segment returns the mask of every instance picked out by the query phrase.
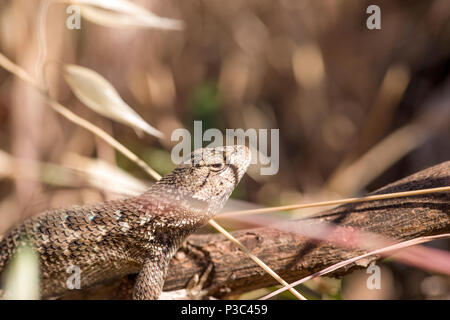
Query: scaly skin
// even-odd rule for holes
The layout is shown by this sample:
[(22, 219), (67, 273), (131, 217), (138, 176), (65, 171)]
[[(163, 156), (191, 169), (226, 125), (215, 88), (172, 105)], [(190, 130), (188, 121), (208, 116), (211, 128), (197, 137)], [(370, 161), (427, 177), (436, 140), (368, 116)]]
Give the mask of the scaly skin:
[(250, 162), (250, 151), (244, 146), (228, 146), (211, 149), (206, 148), (194, 151), (189, 158), (189, 163), (180, 165), (140, 196), (90, 205), (48, 211), (27, 220), (7, 232), (0, 240), (0, 277), (20, 244), (28, 243), (36, 250), (40, 257), (41, 277), (41, 293), (44, 298), (62, 295), (68, 290), (66, 282), (70, 275), (67, 271), (72, 265), (81, 269), (81, 287), (88, 287), (129, 274), (138, 273), (132, 297), (136, 299), (156, 299), (161, 293), (169, 261), (186, 237), (203, 225), (221, 209), (244, 174)]

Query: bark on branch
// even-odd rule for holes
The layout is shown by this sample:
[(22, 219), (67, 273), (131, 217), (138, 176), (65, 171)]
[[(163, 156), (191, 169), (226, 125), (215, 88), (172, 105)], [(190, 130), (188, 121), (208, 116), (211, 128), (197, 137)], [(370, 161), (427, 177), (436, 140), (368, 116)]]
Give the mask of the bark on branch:
[[(450, 192), (410, 197), (371, 201), (341, 206), (307, 218), (316, 222), (326, 221), (343, 226), (349, 226), (376, 233), (392, 239), (406, 240), (422, 236), (446, 233), (450, 231)], [(242, 252), (220, 234), (194, 235), (188, 239), (188, 245), (180, 251), (171, 263), (164, 287), (165, 291), (185, 288), (190, 279), (196, 274), (200, 275), (211, 263), (213, 267), (206, 284), (209, 293), (218, 297), (229, 295), (277, 284), (275, 280), (268, 275)], [(341, 261), (361, 254), (361, 250), (354, 250), (308, 239), (300, 235), (265, 227), (233, 232), (234, 236), (288, 282), (293, 281)], [(377, 190), (374, 194), (389, 193), (446, 186), (450, 186), (450, 160), (422, 171)], [(130, 276), (111, 283), (82, 291), (75, 296), (71, 293), (70, 297), (83, 298), (111, 298), (124, 297), (125, 288), (131, 288), (134, 278)], [(340, 275), (348, 273), (355, 268), (365, 265), (378, 258), (366, 259), (358, 265), (354, 264), (339, 271)]]

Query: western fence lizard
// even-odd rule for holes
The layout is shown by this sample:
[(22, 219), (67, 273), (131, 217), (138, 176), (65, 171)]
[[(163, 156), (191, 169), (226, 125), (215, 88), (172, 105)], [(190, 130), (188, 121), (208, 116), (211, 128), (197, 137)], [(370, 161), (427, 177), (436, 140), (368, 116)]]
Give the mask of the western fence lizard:
[(133, 292), (133, 299), (156, 299), (161, 293), (169, 261), (186, 237), (203, 225), (221, 209), (244, 174), (250, 162), (250, 151), (244, 146), (227, 146), (223, 147), (199, 149), (193, 152), (188, 159), (189, 163), (180, 165), (173, 171), (165, 176), (147, 191), (139, 196), (92, 205), (78, 206), (67, 209), (50, 210), (27, 220), (0, 237), (0, 277), (21, 243), (27, 242), (35, 249), (39, 256), (41, 275), (41, 294), (43, 298), (61, 295), (68, 291), (66, 282), (69, 275), (66, 271), (73, 266), (79, 267), (82, 288), (90, 286), (129, 274), (138, 273)]

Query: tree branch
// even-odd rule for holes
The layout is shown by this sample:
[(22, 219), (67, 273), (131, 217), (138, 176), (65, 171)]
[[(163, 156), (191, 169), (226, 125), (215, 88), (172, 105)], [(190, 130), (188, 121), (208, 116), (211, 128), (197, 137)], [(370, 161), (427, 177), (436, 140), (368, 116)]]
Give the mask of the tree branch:
[[(295, 220), (302, 224), (305, 220), (317, 223), (324, 222), (332, 223), (342, 226), (354, 227), (366, 231), (376, 233), (391, 239), (406, 240), (423, 236), (446, 233), (450, 231), (450, 192), (372, 201), (340, 206), (315, 215), (311, 217)], [(213, 268), (206, 283), (208, 294), (221, 297), (277, 284), (274, 279), (261, 270), (255, 263), (220, 234), (200, 234), (190, 236), (186, 246), (179, 251), (170, 265), (164, 288), (165, 291), (184, 288), (194, 275), (201, 275), (208, 265), (212, 264)], [(231, 233), (245, 246), (288, 282), (299, 279), (338, 262), (359, 255), (364, 251), (340, 247), (328, 243), (313, 241), (303, 236), (271, 228), (265, 227), (238, 231)], [(446, 186), (450, 186), (450, 160), (422, 171), (377, 190), (374, 194), (389, 193)], [(134, 279), (133, 275), (118, 280), (76, 293), (72, 293), (66, 298), (128, 298)], [(380, 257), (374, 257), (341, 269), (333, 275), (347, 274), (356, 268), (365, 266)]]

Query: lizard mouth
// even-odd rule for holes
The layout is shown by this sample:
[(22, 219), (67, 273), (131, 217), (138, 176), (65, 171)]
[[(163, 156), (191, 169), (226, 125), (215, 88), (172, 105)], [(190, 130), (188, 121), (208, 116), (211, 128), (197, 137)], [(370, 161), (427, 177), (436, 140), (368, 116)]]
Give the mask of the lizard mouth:
[(226, 164), (235, 170), (236, 176), (237, 176), (236, 183), (242, 178), (251, 162), (251, 152), (249, 148), (244, 145), (236, 145), (232, 146), (217, 147), (214, 152), (222, 153), (225, 160)]
[(244, 145), (238, 145), (236, 146), (235, 147), (235, 151), (236, 155), (235, 155), (234, 159), (239, 159), (236, 161), (240, 161), (242, 162), (239, 166), (242, 172), (239, 177), (239, 179), (243, 177), (242, 176), (246, 171), (251, 162), (251, 152), (249, 148)]
[(223, 152), (223, 156), (229, 168), (231, 168), (234, 174), (235, 186), (239, 183), (241, 179), (247, 170), (251, 162), (251, 150), (244, 145), (236, 145), (232, 146), (219, 147), (216, 151)]

